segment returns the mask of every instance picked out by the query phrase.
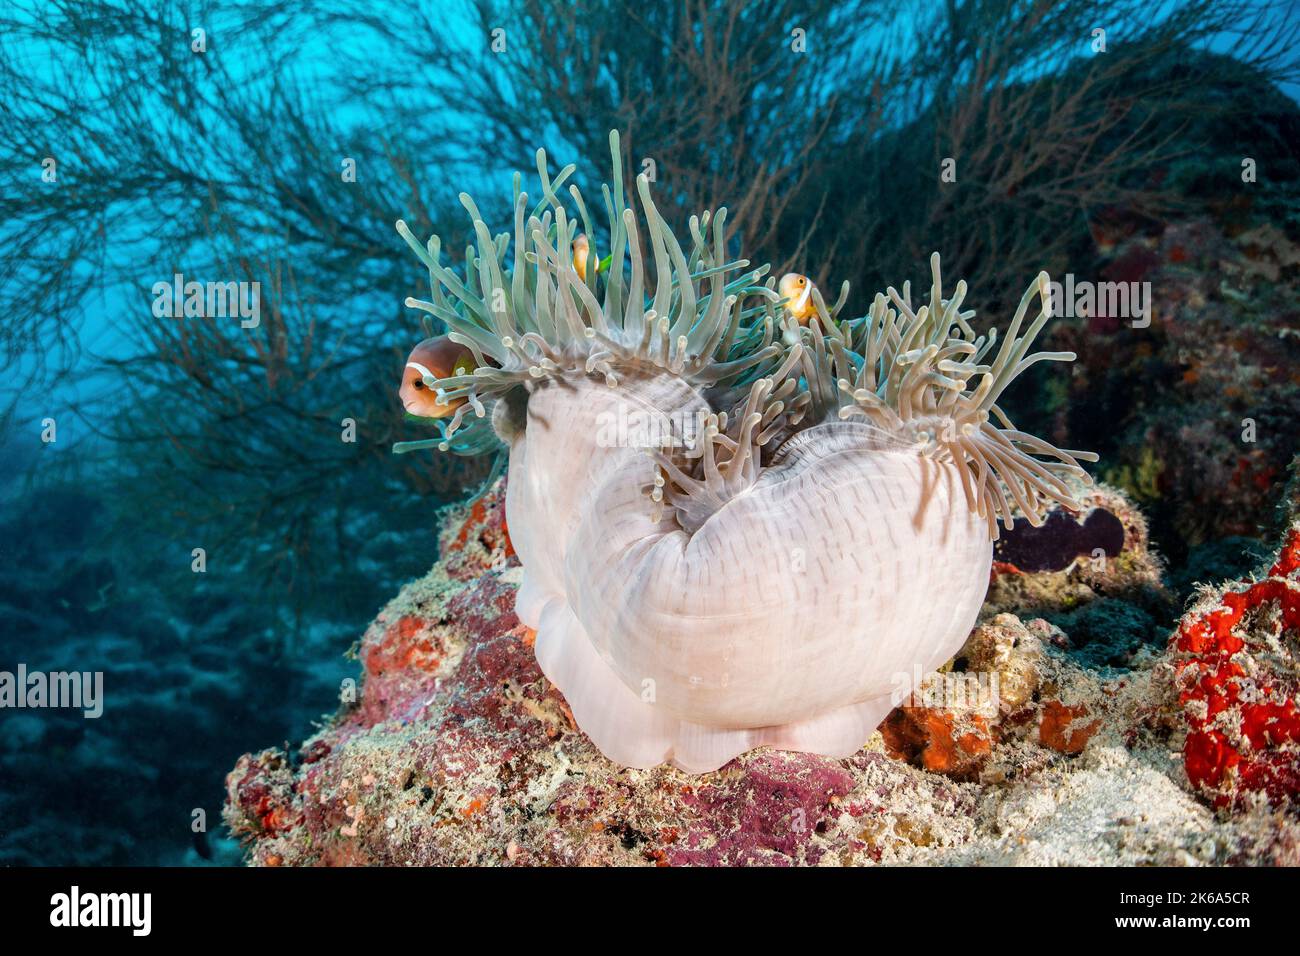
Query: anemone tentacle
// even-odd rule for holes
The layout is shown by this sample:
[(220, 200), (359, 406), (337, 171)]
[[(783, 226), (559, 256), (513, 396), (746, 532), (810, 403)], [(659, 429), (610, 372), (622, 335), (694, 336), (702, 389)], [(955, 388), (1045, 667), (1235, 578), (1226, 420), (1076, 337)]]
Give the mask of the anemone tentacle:
[[(956, 463), (965, 499), (997, 538), (999, 518), (1010, 529), (1017, 512), (1036, 525), (1052, 501), (1079, 507), (1063, 478), (1087, 476), (1079, 462), (1097, 460), (1089, 453), (1061, 449), (1018, 430), (997, 402), (1015, 379), (1039, 361), (1072, 361), (1073, 352), (1029, 352), (1050, 316), (1046, 273), (1040, 273), (1023, 295), (1006, 334), (977, 335), (963, 306), (967, 291), (964, 280), (945, 298), (938, 252), (932, 255), (929, 302), (914, 310), (910, 282), (876, 295), (866, 316), (841, 319), (848, 283), (829, 308), (814, 285), (810, 291), (816, 313), (806, 326), (785, 317), (768, 268), (726, 255), (726, 208), (689, 219), (689, 249), (685, 249), (658, 211), (646, 176), (636, 178), (639, 217), (624, 186), (618, 133), (610, 132), (613, 187), (602, 186), (609, 253), (602, 261), (588, 207), (576, 185), (567, 186), (576, 215), (567, 209), (560, 189), (575, 172), (571, 164), (552, 177), (544, 149), (536, 157), (542, 197), (533, 207), (517, 173), (514, 179), (513, 233), (491, 234), (472, 198), (461, 194), (478, 244), (467, 247), (463, 277), (442, 263), (439, 237), (420, 243), (401, 220), (396, 229), (429, 270), (430, 299), (406, 301), (445, 327), (451, 340), (471, 350), (477, 366), (467, 374), (424, 379), (440, 401), (458, 405), (450, 419), (436, 422), (439, 438), (396, 444), (396, 452), (432, 447), (469, 455), (500, 447), (492, 427), (494, 403), (517, 388), (530, 392), (567, 376), (596, 376), (615, 388), (627, 373), (664, 372), (710, 392), (714, 412), (703, 430), (703, 443), (672, 454), (656, 452), (659, 469), (650, 496), (674, 509), (683, 528), (692, 528), (758, 477), (766, 449), (805, 429), (835, 419), (861, 421), (931, 460)], [(582, 272), (573, 257), (580, 223), (585, 244)], [(1036, 294), (1042, 305), (1027, 329), (1021, 332)]]
[[(473, 351), (478, 367), (468, 375), (425, 381), (445, 401), (468, 400), (469, 409), (447, 423), (437, 446), (463, 454), (479, 453), (490, 435), (488, 405), (520, 385), (532, 389), (560, 376), (597, 374), (616, 386), (621, 368), (651, 365), (702, 386), (747, 384), (780, 359), (785, 349), (774, 341), (771, 303), (777, 295), (761, 282), (769, 269), (726, 257), (726, 208), (691, 219), (689, 255), (657, 211), (646, 176), (638, 175), (636, 185), (643, 221), (640, 225), (624, 188), (618, 134), (610, 133), (614, 186), (601, 189), (609, 222), (609, 259), (602, 261), (597, 254), (588, 207), (575, 185), (568, 188), (578, 216), (570, 215), (558, 190), (575, 169), (567, 165), (552, 179), (544, 149), (536, 154), (543, 199), (528, 213), (529, 198), (515, 175), (513, 233), (492, 236), (474, 201), (463, 193), (460, 200), (470, 215), (477, 244), (468, 247), (463, 278), (441, 263), (439, 237), (420, 243), (402, 220), (396, 230), (427, 267), (431, 289), (430, 300), (407, 298), (407, 305), (428, 313), (457, 342)], [(579, 273), (572, 252), (581, 222), (596, 266)], [(643, 230), (649, 247), (649, 262), (641, 238)], [(470, 424), (475, 434), (461, 433)]]
[[(969, 322), (975, 312), (960, 310), (967, 291), (964, 281), (958, 283), (951, 299), (943, 297), (940, 258), (937, 252), (931, 256), (932, 284), (928, 303), (913, 311), (909, 285), (875, 296), (869, 315), (836, 329), (804, 328), (807, 386), (815, 408), (822, 416), (859, 417), (911, 440), (923, 456), (957, 464), (967, 502), (988, 524), (991, 538), (998, 538), (998, 518), (1010, 529), (1018, 512), (1036, 526), (1053, 501), (1078, 510), (1080, 506), (1061, 476), (1088, 477), (1079, 462), (1098, 460), (1093, 453), (1061, 449), (1016, 429), (996, 400), (1021, 373), (1039, 361), (1073, 361), (1074, 352), (1028, 352), (1051, 315), (1047, 273), (1041, 272), (1025, 292), (995, 358), (988, 359), (999, 339), (996, 330), (978, 337)], [(1027, 331), (1019, 333), (1036, 294), (1041, 308)]]

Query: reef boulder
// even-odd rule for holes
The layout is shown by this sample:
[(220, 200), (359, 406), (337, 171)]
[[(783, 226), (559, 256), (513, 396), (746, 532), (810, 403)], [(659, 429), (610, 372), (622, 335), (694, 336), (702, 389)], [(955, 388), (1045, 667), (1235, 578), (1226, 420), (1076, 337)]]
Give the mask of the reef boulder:
[[(254, 865), (827, 865), (902, 862), (957, 864), (1058, 863), (1082, 864), (1300, 862), (1300, 824), (1266, 805), (1226, 816), (1195, 797), (1170, 753), (1175, 729), (1151, 717), (1168, 711), (1168, 689), (1153, 680), (1157, 655), (1142, 655), (1136, 669), (1102, 676), (1068, 653), (1069, 638), (1049, 622), (990, 609), (943, 675), (977, 688), (973, 700), (905, 701), (866, 747), (844, 760), (762, 749), (746, 753), (712, 774), (688, 775), (672, 768), (625, 770), (606, 760), (573, 724), (566, 702), (537, 668), (528, 631), (512, 611), (519, 573), (504, 519), (500, 486), (472, 507), (457, 506), (440, 514), (441, 559), (426, 576), (408, 584), (372, 623), (355, 650), (361, 681), (343, 683), (339, 711), (298, 748), (244, 755), (227, 777), (226, 820)], [(979, 692), (995, 673), (1000, 690), (992, 708)]]
[(1129, 667), (1143, 652), (1154, 652), (1163, 647), (1169, 629), (1160, 622), (1174, 619), (1173, 596), (1163, 583), (1163, 562), (1150, 545), (1146, 518), (1125, 493), (1104, 484), (1078, 487), (1073, 493), (1084, 509), (1076, 513), (1058, 505), (1050, 510), (1039, 527), (1020, 520), (995, 543), (993, 573), (981, 620), (1001, 612), (1011, 612), (1027, 620), (1040, 616), (1058, 629), (1054, 642), (1088, 667)]

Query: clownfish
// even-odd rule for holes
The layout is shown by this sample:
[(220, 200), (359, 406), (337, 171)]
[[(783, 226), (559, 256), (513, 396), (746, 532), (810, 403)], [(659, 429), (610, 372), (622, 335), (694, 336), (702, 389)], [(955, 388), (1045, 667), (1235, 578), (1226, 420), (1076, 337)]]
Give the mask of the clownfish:
[(789, 273), (782, 276), (778, 285), (779, 294), (786, 300), (784, 307), (801, 325), (806, 325), (811, 318), (818, 313), (812, 298), (813, 284), (805, 275)]
[(572, 249), (573, 265), (579, 276), (585, 283), (587, 279), (587, 266), (590, 253), (590, 246), (589, 241), (585, 234), (580, 234), (573, 240)]
[(407, 413), (424, 418), (443, 418), (451, 416), (467, 399), (459, 398), (446, 402), (439, 402), (436, 389), (426, 384), (425, 378), (441, 379), (456, 375), (470, 374), (476, 367), (472, 352), (444, 335), (425, 339), (410, 352), (403, 372), (398, 395)]

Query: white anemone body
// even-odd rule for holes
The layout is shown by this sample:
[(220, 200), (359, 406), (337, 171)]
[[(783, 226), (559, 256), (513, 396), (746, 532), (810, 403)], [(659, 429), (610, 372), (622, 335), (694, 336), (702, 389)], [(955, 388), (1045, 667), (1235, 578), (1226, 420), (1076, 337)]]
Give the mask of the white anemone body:
[(861, 422), (829, 422), (804, 430), (778, 449), (753, 486), (726, 503), (691, 534), (649, 499), (655, 462), (640, 448), (608, 444), (610, 438), (628, 437), (609, 426), (651, 408), (680, 420), (708, 407), (685, 381), (665, 375), (612, 386), (587, 378), (539, 388), (529, 398), (527, 427), (515, 437), (511, 450), (506, 517), (525, 572), (517, 610), (523, 623), (535, 628), (538, 663), (566, 697), (580, 726), (609, 758), (626, 766), (648, 767), (669, 761), (690, 772), (712, 769), (761, 744), (838, 756), (855, 752), (920, 674), (933, 670), (957, 653), (974, 622), (987, 587), (992, 551), (985, 522), (965, 502), (955, 465), (922, 457), (915, 449), (882, 442), (876, 429)]

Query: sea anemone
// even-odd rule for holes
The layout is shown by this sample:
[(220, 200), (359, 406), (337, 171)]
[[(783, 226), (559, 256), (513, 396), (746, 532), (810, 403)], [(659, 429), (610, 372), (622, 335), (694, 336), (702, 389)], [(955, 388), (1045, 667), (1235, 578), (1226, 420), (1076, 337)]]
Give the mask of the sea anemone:
[(610, 230), (602, 250), (580, 191), (569, 186), (574, 216), (559, 192), (574, 167), (551, 177), (544, 152), (537, 153), (542, 199), (532, 208), (515, 175), (513, 235), (493, 235), (465, 194), (478, 245), (468, 250), (463, 278), (441, 262), (438, 238), (421, 245), (401, 221), (396, 228), (429, 269), (432, 299), (406, 301), (446, 326), (448, 340), (470, 351), (474, 369), (425, 382), (453, 412), (430, 445), (471, 454), (502, 444), (508, 449), (507, 522), (524, 570), (516, 612), (535, 631), (540, 668), (567, 698), (578, 724), (609, 759), (636, 768), (670, 762), (687, 771), (707, 771), (758, 745), (844, 757), (860, 747), (920, 672), (941, 666), (963, 645), (984, 598), (999, 520), (1039, 522), (1054, 501), (1077, 509), (1065, 479), (1095, 456), (1060, 449), (1016, 429), (997, 402), (1014, 378), (1039, 360), (1073, 360), (1073, 354), (1028, 351), (1048, 317), (1047, 274), (1040, 273), (1021, 300), (1006, 337), (975, 335), (962, 283), (945, 299), (936, 253), (928, 302), (914, 309), (909, 286), (877, 295), (866, 317), (841, 319), (846, 290), (830, 308), (809, 282), (809, 316), (797, 319), (763, 267), (727, 258), (724, 209), (690, 218), (687, 250), (661, 218), (644, 175), (636, 179), (641, 218), (624, 191), (617, 133), (610, 134), (614, 186), (601, 189)]

